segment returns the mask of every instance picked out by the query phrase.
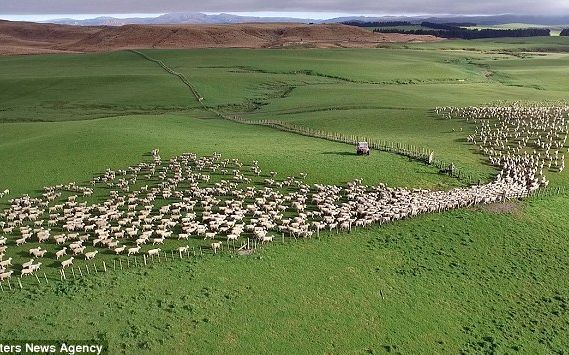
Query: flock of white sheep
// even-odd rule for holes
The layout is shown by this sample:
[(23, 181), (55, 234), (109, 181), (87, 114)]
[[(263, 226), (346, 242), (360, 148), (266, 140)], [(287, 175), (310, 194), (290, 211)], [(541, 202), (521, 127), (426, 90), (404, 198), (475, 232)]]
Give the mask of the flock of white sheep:
[[(219, 153), (206, 158), (189, 153), (162, 161), (158, 149), (152, 150), (152, 159), (123, 170), (108, 170), (91, 181), (89, 188), (75, 183), (46, 187), (40, 197), (24, 196), (10, 200), (10, 207), (0, 214), (0, 228), (4, 235), (0, 237), (0, 282), (9, 279), (16, 269), (21, 276), (32, 275), (40, 269), (44, 258), (49, 257), (59, 260), (62, 269), (70, 267), (77, 258), (92, 260), (100, 253), (132, 256), (143, 253), (150, 257), (160, 254), (166, 240), (176, 240), (184, 244), (175, 250), (180, 254), (188, 252), (191, 239), (208, 240), (214, 253), (222, 248), (224, 242), (246, 246), (245, 240), (253, 240), (261, 244), (269, 243), (277, 236), (308, 238), (323, 231), (348, 231), (354, 228), (386, 223), (424, 213), (436, 212), (526, 196), (547, 183), (543, 171), (545, 167), (561, 171), (564, 166), (563, 148), (567, 137), (567, 108), (519, 107), (438, 108), (436, 112), (449, 117), (461, 117), (481, 123), (470, 138), (501, 170), (495, 180), (486, 184), (441, 191), (368, 186), (358, 179), (343, 186), (305, 183), (306, 174), (278, 179), (275, 172), (263, 173), (256, 160), (247, 164), (236, 159), (223, 159)], [(25, 247), (31, 259), (19, 265), (13, 265), (13, 257), (5, 258), (9, 249), (21, 251)], [(52, 253), (41, 247), (48, 244), (55, 248)]]
[(547, 106), (515, 104), (511, 106), (492, 106), (459, 108), (451, 107), (436, 108), (434, 112), (446, 118), (457, 118), (472, 121), (477, 125), (473, 134), (468, 136), (468, 141), (479, 147), (480, 151), (488, 158), (491, 164), (501, 169), (496, 179), (500, 180), (506, 177), (511, 177), (518, 181), (526, 183), (530, 191), (534, 191), (540, 187), (549, 185), (545, 174), (547, 170), (559, 172), (563, 171), (565, 167), (565, 158), (569, 119), (569, 106)]

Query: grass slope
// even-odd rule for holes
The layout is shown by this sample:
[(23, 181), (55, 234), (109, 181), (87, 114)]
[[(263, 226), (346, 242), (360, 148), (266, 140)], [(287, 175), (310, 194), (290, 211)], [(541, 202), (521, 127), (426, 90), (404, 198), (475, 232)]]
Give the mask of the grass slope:
[(345, 183), (362, 176), (368, 184), (384, 182), (392, 186), (401, 186), (435, 188), (446, 188), (458, 185), (457, 180), (439, 175), (435, 169), (392, 154), (375, 152), (369, 157), (356, 157), (354, 148), (347, 145), (285, 133), (268, 128), (244, 125), (213, 118), (202, 112), (200, 117), (196, 114), (170, 114), (159, 116), (131, 116), (74, 122), (32, 123), (4, 123), (0, 132), (0, 165), (11, 167), (0, 171), (0, 180), (4, 186), (10, 187), (14, 194), (21, 194), (40, 189), (44, 186), (69, 181), (85, 182), (108, 168), (116, 169), (140, 162), (145, 154), (154, 148), (159, 148), (164, 157), (191, 151), (206, 156), (218, 151), (228, 157), (237, 157), (245, 161), (258, 160), (264, 171), (277, 171), (281, 175), (297, 175), (301, 172), (308, 173), (307, 182), (334, 183)]
[[(425, 51), (393, 49), (361, 50), (322, 50), (316, 51), (292, 50), (281, 53), (270, 50), (255, 51), (255, 61), (250, 60), (250, 50), (169, 51), (153, 50), (147, 52), (188, 77), (203, 96), (205, 104), (251, 119), (275, 119), (303, 124), (314, 128), (421, 146), (434, 150), (440, 159), (455, 162), (462, 170), (475, 177), (487, 180), (492, 172), (463, 140), (466, 134), (451, 134), (452, 130), (470, 130), (467, 126), (442, 120), (434, 120), (430, 112), (434, 106), (454, 105), (459, 106), (484, 104), (489, 102), (526, 100), (554, 102), (567, 99), (562, 75), (569, 66), (569, 56), (564, 54), (520, 57), (497, 53), (488, 54), (454, 52), (435, 50), (440, 44), (424, 45)], [(511, 40), (508, 46), (515, 46), (517, 42)], [(447, 46), (457, 45), (449, 40)]]
[[(519, 209), (515, 215), (491, 213), (485, 210), (457, 211), (441, 215), (427, 216), (384, 227), (343, 235), (328, 236), (315, 240), (270, 246), (253, 257), (208, 256), (115, 272), (18, 292), (3, 296), (5, 320), (1, 330), (6, 338), (23, 339), (39, 332), (46, 334), (45, 324), (50, 326), (49, 338), (69, 338), (68, 322), (74, 322), (74, 338), (108, 340), (113, 353), (317, 353), (515, 353), (562, 353), (569, 345), (568, 281), (560, 275), (566, 274), (566, 225), (558, 220), (567, 216), (553, 206), (565, 200), (535, 201)], [(548, 228), (543, 227), (544, 220), (550, 222)]]
[[(252, 257), (210, 256), (91, 276), (79, 280), (29, 287), (22, 291), (0, 293), (3, 319), (0, 329), (4, 339), (50, 338), (102, 339), (109, 342), (112, 353), (472, 353), (563, 353), (569, 346), (567, 258), (568, 196), (560, 195), (505, 205), (432, 215), (345, 235), (322, 235), (320, 240), (271, 245)], [(139, 161), (144, 153), (159, 146), (163, 157), (190, 151), (208, 155), (215, 151), (245, 160), (259, 160), (264, 170), (274, 170), (285, 176), (307, 171), (310, 182), (341, 183), (362, 175), (367, 183), (383, 181), (393, 186), (450, 187), (457, 183), (424, 166), (390, 154), (374, 154), (368, 159), (354, 158), (352, 147), (219, 120), (198, 109), (183, 85), (156, 66), (130, 53), (0, 58), (0, 118), (0, 189), (9, 188), (16, 194), (34, 193), (44, 185), (85, 180), (108, 167), (119, 168)], [(435, 105), (470, 105), (499, 100), (564, 100), (567, 91), (562, 80), (568, 59), (565, 54), (566, 38), (534, 39), (486, 41), (451, 41), (374, 50), (315, 50), (267, 51), (232, 50), (148, 51), (189, 77), (205, 97), (205, 103), (248, 118), (287, 120), (312, 127), (432, 147), (438, 156), (452, 161), (487, 179), (493, 172), (463, 140), (471, 128), (463, 122), (436, 120), (429, 111)], [(569, 173), (552, 175), (552, 189), (569, 186)], [(519, 55), (527, 48), (561, 51), (546, 55)], [(66, 122), (27, 122), (41, 120)]]
[(2, 105), (0, 112), (0, 122), (29, 121), (56, 121), (79, 120), (130, 114), (157, 114), (174, 110), (178, 111), (187, 110), (197, 107), (196, 103), (188, 99), (186, 91), (167, 74), (156, 70), (151, 63), (135, 59), (136, 55), (129, 52), (117, 52), (119, 53), (80, 55), (49, 55), (0, 58), (0, 101)]

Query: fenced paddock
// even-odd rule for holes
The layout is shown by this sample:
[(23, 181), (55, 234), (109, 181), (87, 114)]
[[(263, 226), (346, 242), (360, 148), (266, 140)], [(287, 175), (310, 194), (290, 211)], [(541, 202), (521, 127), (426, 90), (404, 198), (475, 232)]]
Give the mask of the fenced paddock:
[[(8, 271), (8, 263), (1, 272), (20, 271), (22, 275), (32, 275), (40, 285), (41, 265), (55, 254), (58, 259), (73, 250), (74, 257), (55, 262), (52, 266), (61, 265), (59, 276), (60, 281), (107, 272), (112, 262), (112, 270), (126, 268), (142, 266), (161, 261), (176, 260), (175, 249), (160, 249), (167, 239), (169, 246), (192, 242), (192, 255), (204, 255), (204, 249), (213, 254), (225, 251), (247, 254), (261, 246), (278, 240), (319, 237), (321, 231), (350, 232), (354, 229), (383, 224), (424, 214), (544, 194), (526, 174), (526, 165), (506, 166), (494, 182), (446, 191), (410, 190), (405, 189), (363, 185), (359, 179), (342, 186), (305, 184), (306, 174), (277, 179), (278, 172), (263, 172), (257, 161), (245, 164), (237, 159), (223, 159), (217, 152), (207, 158), (188, 153), (163, 161), (157, 148), (150, 153), (152, 159), (124, 169), (106, 171), (92, 180), (89, 187), (72, 183), (46, 187), (40, 199), (27, 196), (12, 199), (10, 208), (2, 212), (3, 250), (21, 262), (26, 248), (37, 246), (28, 250), (32, 260)], [(100, 202), (91, 203), (92, 196), (102, 196), (94, 190), (109, 192)], [(188, 243), (180, 253), (179, 258), (190, 257)], [(12, 274), (2, 274), (8, 283), (8, 289), (12, 290)], [(109, 255), (123, 253), (128, 247), (128, 256), (109, 259)], [(85, 257), (81, 265), (73, 264), (74, 258)], [(22, 277), (17, 277), (18, 287), (22, 289)], [(49, 277), (43, 272), (43, 279), (48, 283)], [(99, 251), (108, 255), (97, 256)]]
[[(205, 109), (213, 113), (220, 118), (244, 124), (265, 126), (281, 130), (287, 132), (320, 139), (353, 145), (360, 141), (365, 141), (369, 142), (371, 148), (377, 150), (404, 156), (417, 161), (433, 165), (442, 170), (455, 165), (453, 163), (440, 160), (434, 156), (434, 151), (427, 148), (415, 146), (416, 145), (374, 139), (363, 136), (343, 134), (314, 129), (277, 120), (248, 120), (238, 116), (224, 113), (214, 108), (207, 106), (204, 98), (183, 74), (175, 71), (169, 67), (162, 61), (155, 59), (144, 53), (136, 50), (130, 50), (133, 52), (152, 62), (156, 63), (169, 73), (179, 78), (190, 90), (194, 99)], [(455, 167), (447, 172), (448, 175), (460, 179), (466, 184), (471, 184), (476, 182), (474, 178), (469, 174), (463, 173), (460, 169)]]

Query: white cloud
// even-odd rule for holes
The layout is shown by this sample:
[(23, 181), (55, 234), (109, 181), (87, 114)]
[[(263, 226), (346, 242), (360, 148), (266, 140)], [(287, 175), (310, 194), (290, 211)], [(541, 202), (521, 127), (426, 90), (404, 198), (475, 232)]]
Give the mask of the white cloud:
[(111, 13), (116, 14), (182, 12), (287, 12), (316, 13), (321, 12), (355, 14), (491, 14), (508, 13), (530, 15), (556, 15), (569, 14), (569, 2), (565, 0), (443, 0), (363, 0), (356, 1), (346, 0), (288, 0), (284, 1), (262, 0), (178, 0), (91, 0), (87, 1), (69, 0), (0, 0), (0, 16), (11, 14), (94, 14)]

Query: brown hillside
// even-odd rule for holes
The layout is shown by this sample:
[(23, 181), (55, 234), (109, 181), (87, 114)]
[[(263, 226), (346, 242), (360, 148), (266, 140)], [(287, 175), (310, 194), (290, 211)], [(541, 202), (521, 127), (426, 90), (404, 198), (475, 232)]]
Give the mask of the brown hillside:
[(85, 27), (19, 22), (0, 21), (0, 54), (22, 54), (107, 51), (134, 48), (272, 48), (289, 47), (328, 48), (375, 47), (382, 43), (393, 42), (435, 41), (440, 39), (432, 36), (416, 36), (400, 34), (378, 34), (361, 28), (336, 24), (318, 25), (292, 24), (246, 24), (224, 25), (127, 25), (119, 27)]
[(65, 49), (57, 49), (56, 46), (68, 46), (94, 33), (101, 31), (101, 28), (93, 27), (85, 27), (19, 22), (4, 21), (0, 20), (0, 55), (21, 54), (49, 53), (66, 52), (70, 50)]

